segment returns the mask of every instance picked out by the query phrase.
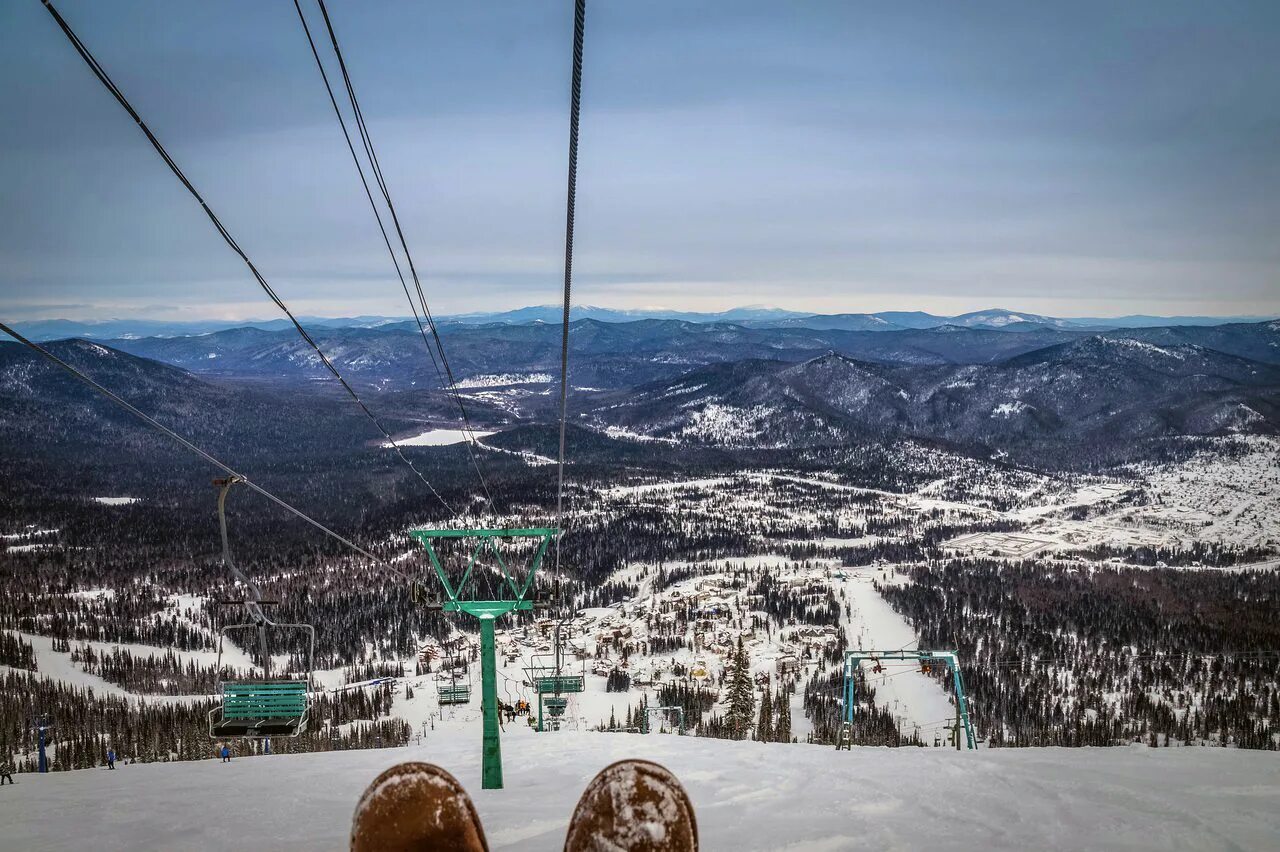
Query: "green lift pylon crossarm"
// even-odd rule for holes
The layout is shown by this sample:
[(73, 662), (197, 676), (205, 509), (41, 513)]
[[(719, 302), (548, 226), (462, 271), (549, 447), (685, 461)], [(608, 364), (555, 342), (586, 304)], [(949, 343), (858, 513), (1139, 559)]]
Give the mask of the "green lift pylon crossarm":
[(918, 665), (939, 665), (947, 667), (952, 677), (956, 710), (956, 749), (961, 749), (961, 732), (968, 749), (977, 749), (977, 739), (969, 714), (969, 705), (956, 652), (952, 651), (909, 650), (899, 649), (882, 651), (872, 650), (846, 651), (843, 682), (843, 726), (837, 737), (837, 749), (851, 749), (856, 695), (856, 672), (864, 661), (908, 661)]
[[(482, 788), (502, 790), (503, 784), (496, 684), (495, 619), (513, 611), (531, 610), (534, 604), (529, 595), (534, 586), (534, 580), (550, 542), (560, 531), (554, 528), (517, 528), (513, 529), (414, 529), (409, 534), (423, 545), (447, 597), (441, 606), (444, 611), (462, 612), (476, 617), (480, 623), (482, 675), (482, 700), (484, 717), (482, 747)], [(493, 554), (512, 598), (499, 600), (481, 600), (467, 596), (477, 561), (486, 552)], [(436, 541), (443, 539), (480, 539), (456, 587), (450, 583), (436, 550)], [(518, 583), (499, 551), (498, 540), (539, 539), (524, 583)]]

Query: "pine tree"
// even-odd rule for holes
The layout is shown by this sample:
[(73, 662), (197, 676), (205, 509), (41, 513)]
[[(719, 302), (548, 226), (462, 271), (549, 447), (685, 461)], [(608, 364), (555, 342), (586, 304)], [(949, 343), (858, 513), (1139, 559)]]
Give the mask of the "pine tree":
[(787, 743), (791, 742), (791, 720), (790, 697), (789, 693), (784, 686), (779, 691), (776, 702), (778, 706), (776, 714), (777, 718), (774, 730), (774, 741)]
[(756, 740), (760, 742), (771, 742), (773, 737), (773, 709), (770, 689), (766, 689), (762, 696), (756, 730)]
[(729, 709), (725, 716), (725, 725), (730, 738), (740, 740), (745, 738), (750, 730), (754, 713), (754, 692), (750, 672), (749, 660), (740, 636), (730, 670), (726, 675)]

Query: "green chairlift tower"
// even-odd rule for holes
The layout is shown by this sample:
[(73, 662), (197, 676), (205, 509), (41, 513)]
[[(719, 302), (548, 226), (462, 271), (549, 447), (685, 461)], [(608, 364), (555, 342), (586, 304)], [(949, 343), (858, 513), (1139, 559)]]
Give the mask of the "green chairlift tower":
[(977, 748), (977, 739), (969, 714), (969, 703), (966, 695), (956, 651), (909, 650), (899, 649), (886, 651), (868, 650), (847, 651), (845, 655), (843, 683), (843, 723), (837, 735), (836, 749), (851, 749), (856, 701), (856, 673), (861, 667), (863, 661), (872, 661), (875, 674), (882, 671), (881, 661), (904, 661), (920, 666), (923, 671), (930, 672), (936, 667), (941, 671), (950, 673), (954, 688), (955, 710), (954, 732), (956, 749), (960, 751), (962, 742), (971, 750)]
[[(448, 612), (462, 612), (476, 617), (480, 621), (481, 644), (483, 721), (482, 758), (482, 788), (487, 789), (503, 789), (503, 783), (497, 697), (494, 621), (498, 618), (513, 611), (534, 609), (530, 594), (534, 587), (534, 579), (550, 542), (560, 531), (554, 528), (519, 528), (515, 529), (414, 529), (409, 533), (424, 546), (445, 594), (441, 608)], [(436, 542), (442, 539), (474, 539), (478, 542), (456, 587), (451, 584), (436, 551)], [(500, 595), (510, 591), (510, 596), (497, 600), (478, 600), (467, 591), (475, 586), (474, 571), (477, 561), (487, 553), (493, 556), (506, 582), (499, 584)], [(500, 553), (499, 542), (531, 538), (538, 543), (523, 583), (518, 582)]]

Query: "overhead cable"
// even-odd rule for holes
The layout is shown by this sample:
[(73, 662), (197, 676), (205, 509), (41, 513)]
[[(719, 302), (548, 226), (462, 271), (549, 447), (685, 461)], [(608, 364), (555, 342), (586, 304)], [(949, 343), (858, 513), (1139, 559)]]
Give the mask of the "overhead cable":
[(294, 0), (294, 4), (333, 108), (372, 210), (401, 285), (423, 339), (434, 367), (443, 385), (443, 377), (433, 349), (427, 341), (426, 330), (416, 304), (411, 295), (398, 258), (392, 246), (380, 213), (371, 191), (362, 165), (357, 155), (343, 116), (339, 107), (327, 74), (299, 1)]
[(573, 42), (567, 182), (561, 349), (559, 446), (556, 503), (556, 527), (559, 531), (555, 543), (555, 593), (558, 598), (561, 561), (561, 540), (563, 536), (563, 503), (567, 413), (567, 383), (572, 277), (572, 270), (578, 148), (586, 4), (585, 0), (575, 0), (574, 35)]
[(226, 243), (244, 262), (261, 288), (289, 319), (300, 336), (316, 353), (327, 370), (332, 374), (371, 421), (400, 458), (427, 487), (436, 498), (455, 517), (459, 516), (402, 451), (400, 447), (298, 320), (241, 248), (194, 186), (103, 68), (59, 13), (49, 0), (42, 0), (44, 5), (76, 50), (98, 79), (132, 118), (173, 173), (196, 200)]
[(172, 429), (162, 424), (44, 347), (28, 339), (1, 321), (0, 330), (37, 353), (105, 397), (230, 476), (235, 477), (237, 481), (369, 560), (411, 582), (412, 578), (397, 569), (385, 560), (358, 545), (252, 481), (246, 476), (220, 460)]
[[(475, 453), (477, 440), (445, 351), (438, 328), (430, 311), (421, 282), (384, 176), (331, 20), (323, 0), (317, 0), (343, 80), (354, 119), (370, 168), (387, 208), (410, 272), (426, 324), (435, 342), (436, 352), (432, 357), (438, 376), (442, 365), (445, 375), (439, 377), (454, 399), (460, 413), (469, 456), (491, 510), (495, 511), (493, 499)], [(298, 0), (294, 0), (297, 11), (353, 158), (381, 229), (383, 223), (368, 187), (362, 166), (356, 154), (331, 86)], [(388, 246), (399, 273), (399, 265), (388, 241)], [(425, 333), (419, 320), (419, 327), (426, 343)], [(419, 312), (414, 308), (415, 320)]]

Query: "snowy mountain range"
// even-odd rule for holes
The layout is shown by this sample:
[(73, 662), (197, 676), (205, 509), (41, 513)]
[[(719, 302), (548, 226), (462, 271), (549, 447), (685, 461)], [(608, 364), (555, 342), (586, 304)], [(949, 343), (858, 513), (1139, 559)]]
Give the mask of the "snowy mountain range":
[(1072, 447), (1111, 445), (1134, 446), (1145, 440), (1173, 435), (1280, 430), (1280, 368), (1191, 345), (1160, 347), (1133, 339), (1093, 337), (1037, 350), (991, 364), (944, 365), (876, 364), (832, 352), (800, 363), (752, 359), (708, 366), (685, 374), (673, 382), (660, 382), (602, 398), (589, 415), (604, 428), (615, 427), (645, 437), (750, 447), (844, 444), (875, 435), (905, 434), (971, 446), (993, 446), (1012, 452), (1017, 445)]
[[(1173, 326), (1208, 326), (1261, 321), (1264, 317), (1161, 316), (1133, 315), (1112, 318), (1094, 317), (1060, 318), (998, 308), (946, 316), (917, 311), (885, 311), (873, 313), (814, 314), (764, 306), (745, 306), (719, 312), (692, 312), (661, 309), (617, 309), (584, 305), (571, 308), (571, 320), (589, 319), (611, 323), (625, 323), (648, 319), (675, 320), (692, 323), (729, 323), (762, 328), (803, 328), (823, 330), (885, 331), (953, 326), (1018, 331), (1048, 328), (1100, 331), (1113, 329)], [(11, 325), (32, 339), (45, 340), (75, 337), (102, 339), (190, 336), (243, 327), (272, 331), (289, 329), (289, 320), (281, 319), (232, 321), (226, 320), (172, 321), (121, 319), (86, 321), (55, 319), (16, 322)], [(440, 324), (483, 325), (560, 324), (563, 309), (557, 305), (542, 305), (501, 312), (478, 312), (436, 317)], [(299, 318), (308, 328), (372, 328), (400, 324), (416, 325), (411, 317), (361, 316), (340, 318), (305, 316)]]
[[(1063, 464), (1084, 454), (1100, 458), (1155, 451), (1148, 442), (1184, 436), (1280, 433), (1280, 323), (1128, 330), (1103, 334), (1045, 328), (1018, 334), (959, 326), (887, 332), (768, 328), (659, 319), (617, 324), (582, 319), (573, 324), (571, 358), (575, 422), (613, 438), (654, 440), (735, 450), (800, 449), (905, 437), (943, 442), (966, 452), (1011, 454), (1025, 465)], [(193, 337), (57, 342), (55, 350), (151, 411), (189, 421), (236, 445), (261, 429), (293, 445), (289, 423), (304, 411), (332, 447), (360, 447), (372, 427), (332, 401), (335, 388), (318, 356), (292, 332), (242, 328)], [(559, 331), (549, 325), (452, 326), (444, 333), (453, 367), (475, 421), (492, 431), (547, 422), (554, 417)], [(383, 396), (377, 407), (392, 428), (451, 420), (455, 413), (416, 330), (388, 325), (377, 329), (335, 328), (316, 333), (320, 345), (352, 383)], [(15, 344), (0, 344), (0, 381), (12, 415), (71, 403), (73, 411), (96, 411), (81, 388)], [(21, 431), (32, 418), (5, 416), (3, 426), (19, 446), (31, 438)], [(129, 417), (103, 410), (114, 430)]]

